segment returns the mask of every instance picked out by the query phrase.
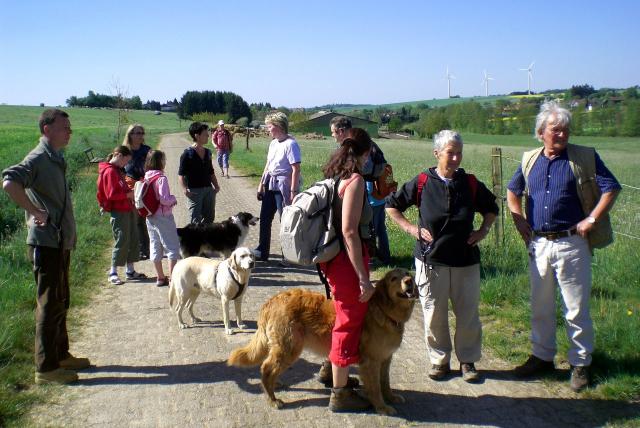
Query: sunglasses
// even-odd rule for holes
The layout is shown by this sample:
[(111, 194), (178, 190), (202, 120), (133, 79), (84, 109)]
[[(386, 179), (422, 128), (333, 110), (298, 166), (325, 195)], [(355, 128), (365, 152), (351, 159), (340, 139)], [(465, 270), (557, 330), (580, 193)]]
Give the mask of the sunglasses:
[(131, 132), (130, 135), (145, 135), (145, 132), (135, 131), (137, 132)]

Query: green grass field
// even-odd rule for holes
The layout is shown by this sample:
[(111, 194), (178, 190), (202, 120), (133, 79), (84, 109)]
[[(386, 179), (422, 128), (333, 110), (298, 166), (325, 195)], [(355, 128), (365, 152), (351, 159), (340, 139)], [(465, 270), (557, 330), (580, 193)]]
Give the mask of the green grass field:
[[(593, 364), (596, 386), (584, 394), (598, 398), (633, 400), (640, 399), (640, 286), (640, 241), (618, 234), (614, 243), (604, 250), (597, 250), (593, 262), (593, 284), (591, 309), (596, 331), (596, 347)], [(515, 364), (523, 361), (529, 353), (529, 293), (527, 257), (524, 245), (516, 233), (509, 216), (505, 217), (505, 243), (498, 246), (492, 234), (481, 244), (482, 258), (481, 312), (484, 325), (484, 344), (497, 356)], [(539, 143), (531, 137), (523, 135), (495, 136), (467, 134), (465, 138), (463, 167), (476, 175), (491, 188), (491, 147), (500, 146), (503, 151), (503, 184), (505, 188), (524, 150), (537, 147)], [(574, 143), (595, 146), (603, 160), (621, 182), (636, 187), (640, 186), (635, 170), (640, 162), (640, 138), (611, 138), (577, 137), (572, 139)], [(434, 164), (431, 142), (414, 140), (380, 140), (378, 142), (394, 169), (396, 180), (403, 184), (425, 168)], [(624, 188), (612, 213), (614, 229), (619, 232), (640, 237), (640, 190)], [(300, 141), (303, 156), (302, 171), (306, 187), (322, 177), (321, 168), (335, 147), (333, 139)], [(232, 157), (232, 164), (255, 176), (256, 183), (264, 165), (268, 140), (252, 140), (250, 152), (237, 148)], [(395, 265), (411, 268), (413, 264), (412, 254), (414, 241), (392, 223), (387, 222), (390, 242)], [(564, 323), (558, 299), (557, 338), (559, 346), (557, 362), (565, 362), (568, 345), (565, 334)], [(412, 208), (406, 215), (414, 221), (418, 213)], [(566, 382), (565, 378), (557, 378), (556, 382)]]
[[(0, 405), (0, 426), (20, 425), (20, 417), (31, 403), (44, 401), (51, 392), (51, 388), (33, 388), (33, 358), (35, 291), (32, 270), (26, 256), (24, 221), (24, 212), (9, 200), (4, 192), (0, 192), (0, 315)], [(78, 245), (73, 254), (71, 270), (72, 306), (77, 307), (87, 302), (103, 280), (105, 267), (109, 265), (108, 249), (111, 245), (111, 230), (107, 217), (100, 217), (95, 196), (96, 189), (97, 167), (88, 163), (83, 152), (85, 148), (92, 147), (96, 156), (106, 156), (120, 141), (116, 141), (117, 112), (112, 110), (72, 109), (67, 108), (74, 133), (65, 154), (69, 167), (69, 175), (73, 188), (73, 201), (79, 236)], [(19, 162), (37, 143), (39, 136), (37, 121), (42, 107), (28, 107), (0, 106), (0, 169)], [(160, 133), (184, 131), (188, 123), (178, 121), (175, 114), (154, 115), (150, 112), (137, 111), (129, 113), (129, 121), (142, 123), (146, 129), (146, 142), (156, 147)], [(80, 320), (74, 318), (70, 322), (78, 325)]]

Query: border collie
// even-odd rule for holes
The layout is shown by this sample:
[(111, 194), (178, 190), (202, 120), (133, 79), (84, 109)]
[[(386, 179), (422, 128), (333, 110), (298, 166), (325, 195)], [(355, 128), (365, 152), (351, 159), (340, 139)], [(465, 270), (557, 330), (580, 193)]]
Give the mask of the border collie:
[(183, 258), (194, 256), (208, 256), (212, 253), (222, 254), (225, 259), (229, 257), (234, 249), (242, 245), (249, 231), (250, 226), (255, 226), (259, 219), (251, 214), (246, 212), (241, 212), (220, 223), (206, 224), (190, 224), (182, 228), (177, 228), (177, 232), (180, 240), (181, 254)]

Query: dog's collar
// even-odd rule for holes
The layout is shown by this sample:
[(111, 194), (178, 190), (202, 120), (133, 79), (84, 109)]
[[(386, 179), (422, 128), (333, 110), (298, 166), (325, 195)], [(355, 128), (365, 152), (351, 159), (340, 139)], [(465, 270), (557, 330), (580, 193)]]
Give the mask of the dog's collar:
[(233, 273), (228, 264), (227, 263), (227, 268), (228, 272), (232, 279), (237, 285), (239, 287), (238, 290), (237, 294), (230, 300), (234, 300), (241, 295), (244, 289), (245, 285), (241, 283), (234, 277)]
[(396, 329), (400, 330), (403, 328), (403, 324), (405, 324), (401, 322), (396, 320), (387, 314), (386, 312), (382, 311), (385, 316), (391, 323)]

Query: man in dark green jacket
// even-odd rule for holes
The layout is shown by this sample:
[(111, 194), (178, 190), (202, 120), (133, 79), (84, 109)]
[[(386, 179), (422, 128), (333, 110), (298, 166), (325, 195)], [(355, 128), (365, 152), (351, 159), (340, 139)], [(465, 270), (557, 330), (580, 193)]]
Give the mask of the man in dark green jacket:
[(76, 243), (76, 228), (69, 186), (66, 180), (66, 163), (61, 150), (68, 145), (72, 131), (67, 112), (56, 109), (47, 109), (40, 115), (39, 125), (42, 136), (38, 145), (20, 163), (2, 171), (4, 189), (15, 203), (25, 209), (28, 230), (27, 243), (29, 247), (29, 255), (33, 263), (37, 292), (35, 353), (36, 372), (35, 383), (68, 383), (78, 380), (75, 370), (89, 367), (89, 359), (73, 357), (70, 353), (66, 325), (66, 316), (69, 305), (69, 274), (70, 254)]

